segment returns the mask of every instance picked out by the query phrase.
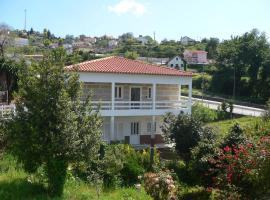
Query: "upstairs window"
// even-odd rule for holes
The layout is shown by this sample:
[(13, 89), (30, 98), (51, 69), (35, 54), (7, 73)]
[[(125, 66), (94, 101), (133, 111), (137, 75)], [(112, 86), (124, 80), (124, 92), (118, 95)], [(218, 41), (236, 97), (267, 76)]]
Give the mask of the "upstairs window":
[(123, 97), (123, 86), (115, 86), (115, 98), (118, 99), (122, 99)]

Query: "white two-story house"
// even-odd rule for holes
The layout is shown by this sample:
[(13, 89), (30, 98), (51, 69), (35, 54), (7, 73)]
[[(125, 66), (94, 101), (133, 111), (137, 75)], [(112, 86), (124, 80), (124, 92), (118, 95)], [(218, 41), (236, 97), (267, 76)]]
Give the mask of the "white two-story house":
[[(190, 73), (170, 68), (128, 59), (120, 57), (108, 57), (104, 58), (80, 63), (76, 65), (66, 67), (72, 71), (77, 71), (83, 84), (84, 92), (84, 98), (91, 93), (92, 97), (92, 103), (94, 107), (100, 106), (100, 112), (103, 119), (103, 136), (106, 141), (121, 141), (135, 145), (144, 144), (149, 144), (154, 141), (154, 144), (163, 143), (160, 126), (162, 122), (162, 117), (165, 113), (170, 112), (177, 114), (181, 112), (187, 113), (191, 113), (192, 73)], [(189, 88), (189, 95), (186, 99), (181, 98), (181, 86), (184, 85)]]

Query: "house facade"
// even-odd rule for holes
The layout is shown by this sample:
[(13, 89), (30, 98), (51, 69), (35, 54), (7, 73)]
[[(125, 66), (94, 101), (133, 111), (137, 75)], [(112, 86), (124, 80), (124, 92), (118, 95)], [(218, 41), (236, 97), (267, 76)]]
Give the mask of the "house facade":
[(181, 44), (185, 45), (194, 44), (196, 41), (193, 39), (186, 36), (183, 37), (182, 36), (180, 40)]
[[(178, 115), (180, 112), (191, 113), (192, 74), (169, 68), (134, 60), (130, 60), (122, 57), (108, 57), (100, 59), (84, 62), (74, 66), (68, 66), (67, 69), (73, 71), (77, 71), (83, 84), (83, 101), (90, 93), (92, 96), (92, 104), (94, 108), (99, 107), (101, 116), (103, 117), (103, 139), (109, 142), (114, 141), (121, 141), (135, 145), (151, 144), (151, 139), (156, 144), (163, 144), (160, 126), (162, 122), (162, 116), (166, 113), (171, 112)], [(189, 98), (181, 99), (181, 86), (187, 85), (189, 89)]]
[(185, 50), (183, 54), (184, 56), (184, 58), (188, 65), (189, 64), (208, 64), (207, 57), (207, 53), (206, 51), (198, 50)]
[(167, 62), (167, 66), (178, 70), (184, 70), (184, 62), (180, 56), (175, 56)]

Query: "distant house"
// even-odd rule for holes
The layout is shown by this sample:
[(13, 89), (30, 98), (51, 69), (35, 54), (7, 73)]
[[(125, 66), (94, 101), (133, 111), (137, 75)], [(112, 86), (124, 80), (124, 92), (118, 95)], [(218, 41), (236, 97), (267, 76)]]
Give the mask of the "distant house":
[(186, 36), (183, 37), (182, 36), (180, 40), (181, 44), (185, 45), (194, 44), (196, 41), (193, 39)]
[(72, 54), (73, 52), (73, 48), (71, 44), (66, 44), (68, 43), (64, 44), (63, 45), (64, 49), (65, 49), (67, 54)]
[(96, 38), (94, 37), (84, 37), (83, 40), (84, 42), (94, 44), (96, 42)]
[(58, 43), (51, 43), (49, 46), (49, 48), (54, 49), (58, 47), (59, 46)]
[(148, 43), (148, 39), (147, 38), (142, 36), (143, 35), (138, 35), (140, 36), (135, 39), (140, 42), (144, 45)]
[(176, 56), (175, 56), (167, 62), (167, 66), (170, 67), (180, 70), (184, 70), (184, 62), (180, 56), (178, 55)]
[(108, 47), (111, 48), (116, 47), (118, 45), (118, 41), (114, 39), (113, 40), (109, 40), (108, 43)]
[(144, 62), (152, 63), (158, 65), (166, 65), (166, 64), (169, 60), (169, 58), (163, 58), (147, 57), (139, 57), (136, 59)]
[(207, 56), (207, 52), (206, 51), (198, 50), (185, 50), (183, 54), (184, 55), (184, 59), (187, 63), (188, 64), (208, 64)]
[(29, 45), (29, 40), (25, 38), (15, 38), (14, 43), (15, 46), (25, 46)]

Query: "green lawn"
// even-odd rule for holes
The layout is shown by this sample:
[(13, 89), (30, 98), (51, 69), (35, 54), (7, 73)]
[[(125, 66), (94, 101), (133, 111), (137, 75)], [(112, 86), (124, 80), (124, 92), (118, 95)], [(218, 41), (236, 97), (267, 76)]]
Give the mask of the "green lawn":
[(258, 119), (259, 121), (259, 118), (246, 116), (244, 117), (242, 117), (234, 119), (224, 120), (216, 122), (209, 123), (206, 125), (217, 129), (218, 129), (219, 132), (223, 134), (226, 134), (232, 126), (236, 123), (238, 123), (244, 128), (253, 124), (254, 122), (255, 124)]
[[(32, 183), (28, 180), (28, 176), (20, 167), (16, 167), (16, 165), (12, 157), (8, 156), (3, 159), (2, 160), (0, 155), (0, 200), (89, 200), (94, 200), (98, 199), (96, 192), (94, 188), (81, 181), (69, 179), (66, 183), (63, 197), (59, 198), (50, 198), (46, 193), (44, 189), (41, 184), (36, 183)], [(143, 191), (138, 191), (133, 188), (119, 188), (119, 189), (104, 191), (101, 194), (99, 200), (150, 200), (151, 198)]]

